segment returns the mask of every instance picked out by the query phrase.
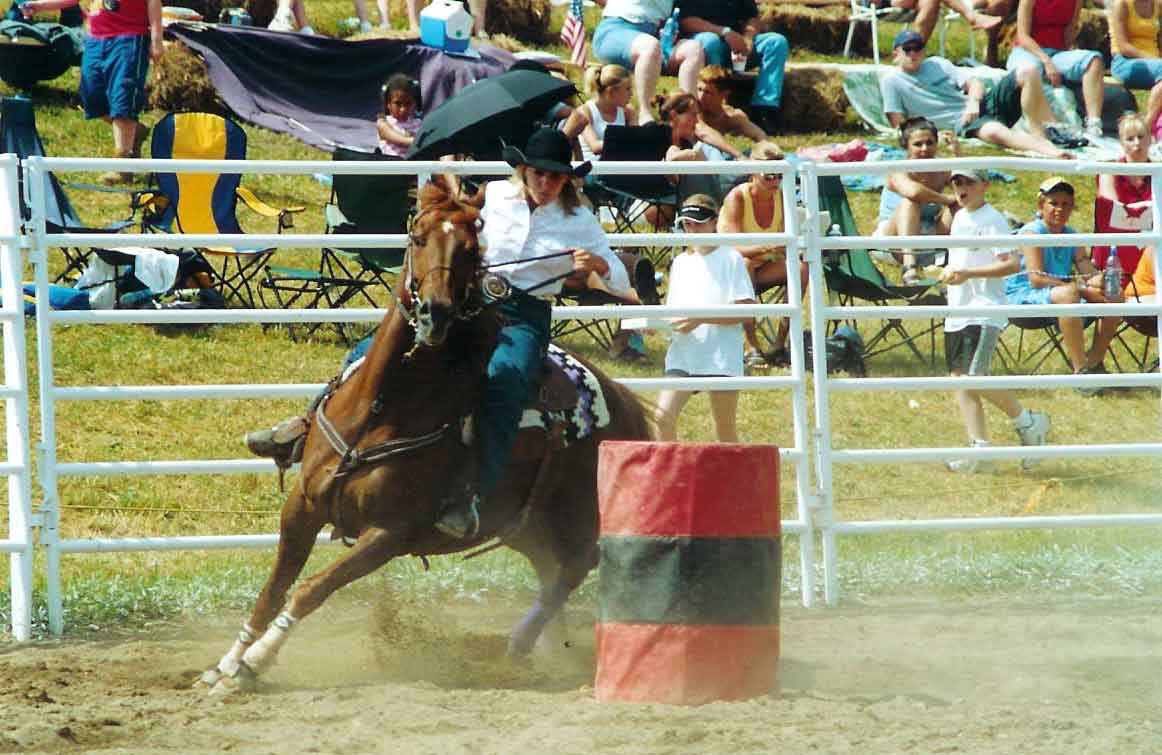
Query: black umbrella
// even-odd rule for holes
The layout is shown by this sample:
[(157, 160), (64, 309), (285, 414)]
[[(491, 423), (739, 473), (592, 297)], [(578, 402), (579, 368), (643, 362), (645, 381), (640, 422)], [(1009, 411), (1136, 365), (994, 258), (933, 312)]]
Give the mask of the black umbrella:
[(476, 81), (445, 101), (438, 107), (424, 116), (422, 125), (408, 154), (408, 159), (434, 159), (446, 154), (463, 153), (483, 160), (500, 159), (502, 142), (523, 147), (539, 121), (551, 106), (575, 94), (577, 90), (572, 83), (541, 72), (525, 70), (512, 70)]

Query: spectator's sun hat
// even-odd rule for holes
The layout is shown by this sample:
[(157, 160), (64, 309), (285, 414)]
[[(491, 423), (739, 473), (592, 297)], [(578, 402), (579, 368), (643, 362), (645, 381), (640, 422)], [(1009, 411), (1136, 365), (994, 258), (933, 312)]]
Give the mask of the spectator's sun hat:
[(984, 181), (988, 181), (988, 176), (987, 171), (983, 169), (965, 168), (957, 168), (950, 171), (950, 178), (963, 177), (975, 182)]
[(926, 42), (923, 36), (915, 30), (908, 30), (906, 29), (898, 33), (895, 37), (893, 43), (893, 50), (909, 44), (917, 44), (924, 48)]
[(707, 194), (696, 194), (690, 196), (684, 201), (677, 214), (678, 220), (690, 220), (701, 223), (714, 219), (719, 213), (719, 203)]
[(1041, 183), (1038, 190), (1040, 195), (1047, 195), (1059, 191), (1064, 191), (1072, 195), (1075, 191), (1074, 187), (1063, 176), (1052, 176)]
[(524, 151), (514, 146), (505, 146), (502, 155), (504, 160), (514, 168), (524, 165), (537, 169), (578, 177), (582, 177), (588, 174), (592, 167), (590, 162), (581, 163), (575, 169), (572, 165), (572, 149), (568, 139), (563, 132), (553, 128), (542, 127), (532, 134)]

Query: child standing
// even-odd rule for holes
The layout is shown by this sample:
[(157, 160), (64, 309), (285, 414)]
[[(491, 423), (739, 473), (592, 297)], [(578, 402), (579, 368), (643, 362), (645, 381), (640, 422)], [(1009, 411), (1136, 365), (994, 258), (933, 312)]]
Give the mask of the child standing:
[[(113, 158), (139, 157), (141, 146), (148, 131), (137, 119), (146, 102), (145, 87), (149, 63), (159, 61), (165, 51), (162, 35), (162, 0), (94, 0), (89, 10), (81, 69), (80, 95), (86, 119), (101, 118), (112, 125)], [(61, 9), (78, 5), (78, 0), (31, 0), (21, 5), (21, 11), (29, 17), (38, 12)], [(110, 171), (101, 175), (98, 180), (107, 185), (132, 182), (132, 172)]]
[[(949, 249), (948, 263), (942, 277), (947, 284), (947, 299), (950, 307), (1002, 305), (1006, 302), (1002, 278), (1018, 271), (1019, 261), (1012, 248), (968, 248), (954, 247)], [(1012, 391), (959, 389), (955, 393), (972, 447), (988, 447), (989, 441), (982, 399), (986, 399), (1006, 413), (1022, 445), (1045, 445), (1050, 424), (1048, 414), (1024, 409)], [(948, 369), (953, 377), (987, 375), (995, 347), (1007, 320), (1001, 317), (949, 315), (945, 322), (945, 350)], [(960, 209), (953, 218), (950, 233), (954, 236), (1007, 235), (1011, 232), (1004, 216), (984, 200), (988, 184), (985, 171), (970, 169), (958, 169), (951, 172), (950, 180)], [(985, 460), (966, 458), (947, 462), (951, 471), (966, 472), (986, 471), (991, 465)], [(1033, 460), (1025, 459), (1021, 465), (1024, 470), (1031, 466)]]
[(405, 157), (422, 125), (421, 117), (417, 113), (421, 106), (421, 99), (419, 82), (405, 74), (395, 74), (389, 78), (383, 89), (384, 113), (377, 121), (380, 151), (385, 155)]
[[(670, 306), (705, 306), (755, 303), (754, 292), (744, 259), (735, 249), (724, 246), (706, 246), (693, 243), (672, 261), (666, 304)], [(666, 357), (665, 374), (671, 377), (738, 377), (743, 375), (743, 324), (754, 318), (746, 317), (703, 318), (681, 317), (673, 321), (673, 338)], [(695, 194), (688, 198), (678, 212), (678, 222), (688, 234), (715, 233), (719, 206), (709, 195)], [(738, 442), (736, 423), (738, 391), (710, 391), (709, 398), (718, 440), (722, 442)], [(667, 390), (660, 393), (656, 415), (660, 441), (677, 441), (677, 417), (694, 392)]]
[(605, 130), (608, 125), (622, 126), (636, 123), (635, 111), (629, 103), (632, 96), (632, 80), (629, 73), (623, 66), (613, 64), (591, 66), (586, 70), (584, 82), (586, 92), (592, 97), (585, 104), (572, 112), (562, 129), (568, 138), (579, 140), (583, 160), (592, 162), (600, 159), (603, 148)]

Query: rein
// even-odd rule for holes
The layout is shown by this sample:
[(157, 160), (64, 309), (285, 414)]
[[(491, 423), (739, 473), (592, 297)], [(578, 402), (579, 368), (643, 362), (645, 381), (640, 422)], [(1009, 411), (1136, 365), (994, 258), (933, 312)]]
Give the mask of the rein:
[[(317, 410), (315, 419), (322, 434), (341, 458), (332, 475), (333, 479), (344, 477), (360, 467), (369, 464), (376, 464), (397, 456), (412, 453), (437, 444), (451, 428), (451, 423), (446, 423), (428, 433), (419, 436), (396, 438), (362, 449), (355, 447), (372, 423), (364, 423), (352, 444), (348, 445), (340, 433), (326, 416), (324, 410), (327, 401), (324, 397)], [(378, 413), (378, 405), (373, 405), (373, 415)]]

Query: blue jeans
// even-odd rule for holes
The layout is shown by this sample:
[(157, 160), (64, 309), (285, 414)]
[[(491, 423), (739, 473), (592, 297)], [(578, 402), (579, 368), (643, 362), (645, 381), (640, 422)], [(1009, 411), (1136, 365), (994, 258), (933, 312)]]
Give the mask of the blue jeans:
[(1127, 89), (1151, 89), (1158, 80), (1162, 79), (1162, 59), (1144, 58), (1126, 58), (1120, 55), (1114, 55), (1111, 67), (1111, 74), (1123, 83)]
[[(526, 295), (517, 295), (497, 307), (508, 323), (500, 330), (498, 342), (487, 368), (487, 381), (482, 402), (476, 413), (474, 425), (480, 446), (479, 493), (483, 499), (493, 490), (501, 477), (515, 443), (524, 406), (538, 388), (550, 339), (551, 307), (548, 302)], [(367, 353), (376, 333), (372, 333), (357, 343), (349, 352), (344, 362), (344, 370)], [(323, 393), (312, 402), (311, 409), (316, 407)]]
[(479, 494), (485, 499), (500, 480), (516, 440), (524, 405), (538, 388), (550, 338), (551, 308), (548, 302), (528, 296), (518, 295), (499, 306), (499, 310), (509, 321), (500, 331), (498, 343), (487, 366), (487, 380), (482, 403), (476, 414), (475, 429), (480, 440)]
[[(787, 40), (782, 34), (771, 32), (758, 34), (754, 39), (754, 47), (747, 63), (748, 67), (758, 67), (758, 74), (751, 104), (776, 108), (780, 106), (783, 84), (785, 66), (789, 53), (789, 45)], [(719, 36), (711, 32), (699, 32), (692, 37), (704, 48), (707, 65), (719, 65), (730, 70), (732, 64), (730, 46)]]

